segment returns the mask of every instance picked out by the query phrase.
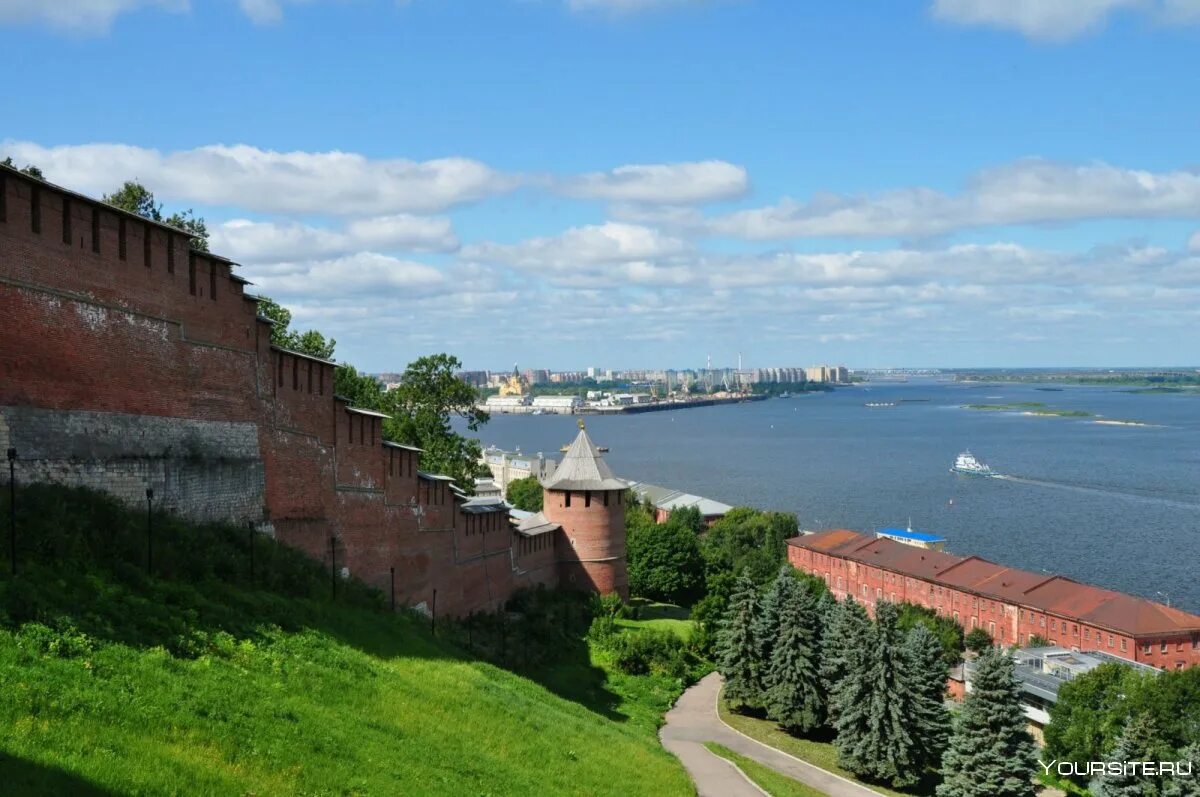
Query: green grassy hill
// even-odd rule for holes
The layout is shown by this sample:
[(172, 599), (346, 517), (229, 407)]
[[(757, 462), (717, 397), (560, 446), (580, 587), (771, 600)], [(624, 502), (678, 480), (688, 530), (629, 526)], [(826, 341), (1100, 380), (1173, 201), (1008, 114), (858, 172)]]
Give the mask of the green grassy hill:
[(569, 655), (534, 669), (537, 681), (481, 661), (430, 631), (419, 619), (386, 611), (381, 597), (352, 582), (340, 582), (337, 602), (331, 601), (328, 572), (294, 552), (260, 537), (255, 542), (256, 580), (249, 583), (249, 533), (223, 526), (196, 526), (166, 517), (156, 518), (152, 576), (145, 573), (145, 517), (87, 491), (33, 485), (19, 493), (19, 576), (0, 575), (0, 784), (11, 794), (377, 794), (382, 795), (693, 794), (686, 773), (656, 740), (656, 724), (681, 685), (667, 678), (610, 673), (578, 638)]

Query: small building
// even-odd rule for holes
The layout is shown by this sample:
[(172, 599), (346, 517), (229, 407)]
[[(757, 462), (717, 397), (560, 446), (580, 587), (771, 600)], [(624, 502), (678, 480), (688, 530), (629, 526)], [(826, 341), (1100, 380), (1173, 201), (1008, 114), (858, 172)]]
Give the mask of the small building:
[(508, 485), (516, 480), (531, 477), (544, 481), (553, 473), (557, 465), (556, 461), (545, 456), (540, 452), (533, 454), (523, 454), (519, 449), (510, 452), (490, 445), (481, 454), (481, 463), (487, 467), (492, 475), (492, 480), (500, 491), (500, 494), (506, 496)]
[[(1158, 674), (1159, 670), (1151, 666), (1135, 662), (1097, 650), (1081, 651), (1055, 646), (1013, 649), (1012, 654), (1015, 663), (1014, 672), (1022, 688), (1022, 708), (1034, 734), (1041, 743), (1042, 730), (1050, 722), (1049, 711), (1051, 706), (1056, 703), (1059, 690), (1063, 684), (1106, 663), (1116, 663), (1149, 673)], [(968, 659), (961, 669), (965, 693), (971, 692), (975, 666), (975, 659)]]
[(519, 395), (494, 395), (487, 398), (484, 405), (485, 409), (503, 411), (521, 407), (528, 405), (530, 400), (529, 396), (517, 394)]
[(492, 479), (488, 478), (475, 478), (474, 491), (476, 497), (483, 498), (503, 498), (503, 491), (499, 485)]
[(541, 410), (545, 412), (564, 414), (570, 414), (583, 405), (582, 399), (577, 395), (543, 395), (534, 397), (531, 406), (536, 410)]
[(732, 510), (732, 506), (711, 499), (656, 485), (640, 482), (632, 482), (629, 487), (638, 501), (648, 501), (655, 507), (655, 520), (659, 523), (665, 522), (673, 509), (694, 508), (698, 510), (706, 526), (711, 525)]
[(946, 540), (936, 535), (924, 532), (916, 531), (909, 527), (904, 529), (896, 528), (884, 528), (876, 531), (876, 537), (889, 539), (904, 544), (927, 549), (941, 551), (944, 547)]

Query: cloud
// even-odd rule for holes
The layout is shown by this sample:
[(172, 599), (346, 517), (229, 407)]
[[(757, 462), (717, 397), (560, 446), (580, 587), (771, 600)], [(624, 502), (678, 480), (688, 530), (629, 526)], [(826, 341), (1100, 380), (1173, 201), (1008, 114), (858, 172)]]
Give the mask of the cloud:
[(1037, 159), (1027, 159), (976, 173), (961, 193), (951, 194), (923, 187), (907, 188), (870, 195), (821, 194), (805, 202), (786, 198), (774, 205), (704, 219), (694, 212), (655, 209), (643, 214), (635, 208), (618, 208), (619, 217), (627, 221), (657, 221), (669, 229), (760, 240), (806, 237), (855, 237), (868, 238), (936, 236), (962, 229), (1002, 225), (1052, 223), (1107, 218), (1195, 218), (1200, 216), (1200, 173), (1193, 171), (1153, 172), (1122, 168), (1103, 163), (1072, 165)]
[(339, 229), (314, 227), (296, 222), (253, 221), (244, 219), (231, 220), (211, 227), (210, 244), (214, 250), (243, 263), (274, 263), (309, 258), (333, 257), (364, 251), (398, 250), (428, 252), (453, 252), (460, 246), (450, 219), (443, 217), (425, 217), (401, 214), (354, 220)]
[(957, 24), (989, 27), (1016, 31), (1033, 40), (1060, 41), (1071, 39), (1103, 27), (1111, 15), (1120, 11), (1136, 11), (1148, 14), (1160, 24), (1188, 24), (1200, 21), (1200, 2), (1196, 0), (934, 0), (930, 11), (937, 19)]
[(426, 295), (450, 290), (452, 285), (442, 272), (429, 265), (369, 252), (364, 252), (340, 258), (254, 267), (246, 270), (247, 277), (255, 284), (255, 290), (276, 297), (301, 296), (319, 303), (343, 297), (367, 296), (388, 293), (395, 296)]
[(24, 141), (4, 141), (0, 150), (20, 161), (38, 163), (49, 179), (89, 193), (106, 193), (135, 177), (151, 188), (160, 199), (245, 208), (261, 212), (372, 215), (396, 213), (434, 213), (516, 189), (522, 178), (497, 171), (480, 162), (469, 158), (451, 157), (418, 162), (404, 159), (371, 159), (359, 154), (342, 152), (279, 152), (246, 145), (213, 145), (165, 153), (156, 150), (119, 144), (93, 144), (44, 147)]
[(502, 264), (550, 278), (558, 284), (609, 286), (628, 282), (645, 284), (658, 283), (677, 284), (690, 281), (690, 272), (671, 261), (689, 251), (690, 247), (682, 239), (671, 237), (651, 228), (620, 223), (609, 223), (572, 228), (556, 236), (532, 238), (515, 244), (481, 243), (464, 247), (461, 255), (464, 260)]
[(1188, 242), (1188, 251), (1195, 253), (1200, 253), (1200, 231), (1193, 233)]
[(562, 193), (577, 198), (662, 205), (685, 205), (737, 198), (745, 194), (749, 186), (748, 176), (744, 167), (717, 160), (707, 161), (623, 166), (604, 172), (589, 173), (558, 181), (555, 188)]
[(96, 35), (106, 33), (117, 15), (145, 8), (154, 8), (176, 12), (186, 11), (190, 7), (187, 0), (0, 0), (0, 24), (40, 24), (77, 34)]

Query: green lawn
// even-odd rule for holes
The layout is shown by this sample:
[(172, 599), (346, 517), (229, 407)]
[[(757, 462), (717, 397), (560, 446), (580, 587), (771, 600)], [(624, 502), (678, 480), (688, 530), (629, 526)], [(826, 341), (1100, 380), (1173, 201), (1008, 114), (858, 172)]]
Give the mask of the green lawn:
[(526, 677), (474, 659), (459, 647), (431, 636), (425, 623), (385, 611), (379, 597), (348, 581), (340, 586), (337, 604), (328, 599), (328, 574), (298, 554), (264, 539), (258, 540), (256, 585), (250, 585), (242, 567), (248, 551), (245, 531), (160, 520), (154, 577), (144, 575), (143, 520), (92, 493), (34, 487), (19, 495), (24, 559), (17, 581), (0, 574), (0, 784), (11, 794), (417, 795), (640, 794), (687, 795), (695, 792), (685, 772), (657, 741), (656, 728), (681, 685), (670, 679), (609, 673), (603, 656), (578, 643), (579, 652)]
[(794, 779), (781, 774), (772, 769), (716, 743), (708, 742), (704, 746), (715, 754), (733, 763), (753, 782), (772, 797), (825, 797), (824, 793)]
[(695, 624), (690, 618), (690, 610), (671, 604), (648, 602), (638, 604), (635, 599), (634, 605), (638, 607), (638, 619), (620, 618), (615, 621), (617, 625), (624, 628), (649, 628), (670, 631), (678, 636), (686, 642), (690, 639)]
[[(731, 711), (722, 698), (719, 702), (718, 708), (721, 719), (740, 732), (763, 743), (848, 779), (862, 783), (860, 779), (838, 766), (836, 750), (831, 742), (821, 741), (793, 736), (779, 729), (775, 722), (747, 716)], [(891, 797), (909, 797), (931, 793), (931, 790), (903, 792), (872, 783), (863, 783), (868, 787)]]

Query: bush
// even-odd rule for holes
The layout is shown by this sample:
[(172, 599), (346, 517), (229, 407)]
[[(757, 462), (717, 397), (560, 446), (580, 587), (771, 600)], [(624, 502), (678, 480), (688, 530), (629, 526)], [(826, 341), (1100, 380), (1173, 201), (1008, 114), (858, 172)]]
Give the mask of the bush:
[(594, 618), (588, 632), (589, 638), (598, 643), (605, 645), (617, 634), (618, 630), (615, 620), (611, 615), (599, 615)]
[(687, 678), (688, 665), (682, 640), (671, 632), (654, 629), (620, 634), (612, 638), (610, 645), (617, 668), (626, 673), (635, 675), (646, 674), (666, 675), (677, 678)]
[(964, 644), (966, 649), (977, 653), (983, 651), (992, 646), (993, 642), (990, 635), (982, 628), (974, 628), (964, 637)]

